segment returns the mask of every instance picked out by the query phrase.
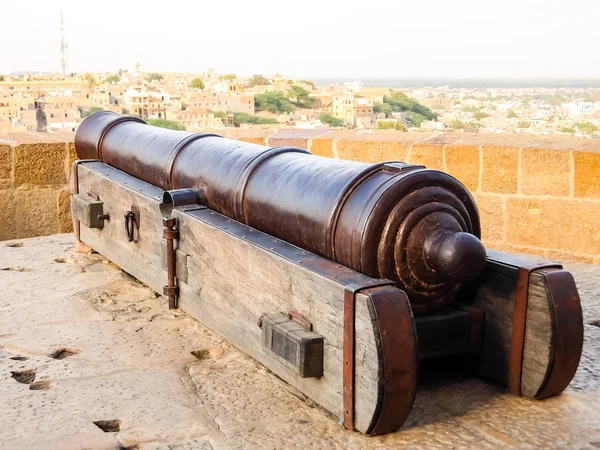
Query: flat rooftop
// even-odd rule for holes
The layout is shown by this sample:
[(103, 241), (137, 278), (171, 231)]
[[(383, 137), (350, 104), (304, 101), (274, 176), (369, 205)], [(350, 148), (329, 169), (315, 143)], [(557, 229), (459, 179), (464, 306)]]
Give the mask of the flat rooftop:
[(0, 449), (180, 449), (381, 448), (398, 447), (416, 449), (478, 448), (600, 448), (600, 265), (565, 264), (577, 281), (583, 305), (585, 338), (582, 360), (575, 379), (562, 395), (542, 402), (511, 396), (504, 388), (476, 379), (456, 377), (445, 380), (431, 380), (421, 384), (411, 416), (400, 432), (372, 439), (343, 429), (335, 419), (257, 363), (181, 311), (169, 311), (165, 300), (99, 255), (74, 253), (74, 235), (65, 234), (21, 240), (0, 242), (0, 278), (4, 290), (0, 306)]

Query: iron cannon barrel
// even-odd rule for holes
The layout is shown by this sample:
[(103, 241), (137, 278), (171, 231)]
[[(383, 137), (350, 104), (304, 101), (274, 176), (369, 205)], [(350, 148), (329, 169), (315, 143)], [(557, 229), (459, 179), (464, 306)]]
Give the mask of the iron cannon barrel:
[(235, 220), (373, 277), (389, 278), (407, 292), (415, 315), (436, 311), (452, 301), (465, 283), (478, 277), (485, 263), (485, 249), (480, 241), (480, 223), (474, 200), (465, 187), (450, 175), (421, 166), (397, 162), (371, 164), (320, 157), (301, 149), (290, 147), (268, 147), (229, 139), (210, 133), (188, 133), (149, 126), (139, 118), (101, 111), (85, 119), (78, 129), (75, 139), (77, 153), (80, 159), (99, 159), (120, 170), (165, 190), (192, 189), (197, 193), (199, 202)]

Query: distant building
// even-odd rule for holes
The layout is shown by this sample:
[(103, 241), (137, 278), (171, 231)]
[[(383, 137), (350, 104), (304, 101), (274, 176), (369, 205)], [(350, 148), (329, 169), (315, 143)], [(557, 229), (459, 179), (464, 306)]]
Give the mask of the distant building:
[(572, 102), (574, 103), (569, 103), (565, 105), (569, 110), (569, 116), (579, 116), (592, 115), (594, 112), (594, 104), (591, 102)]
[(346, 121), (347, 126), (362, 128), (371, 128), (374, 124), (373, 104), (372, 100), (367, 98), (357, 97), (352, 93), (344, 93), (346, 94), (333, 96), (332, 103), (332, 112), (335, 117)]

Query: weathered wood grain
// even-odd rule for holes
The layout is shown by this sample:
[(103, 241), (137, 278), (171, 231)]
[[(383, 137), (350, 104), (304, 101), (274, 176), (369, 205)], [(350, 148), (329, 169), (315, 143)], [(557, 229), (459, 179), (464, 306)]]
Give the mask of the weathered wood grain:
[[(238, 347), (338, 417), (342, 417), (343, 281), (330, 278), (284, 258), (249, 242), (186, 212), (173, 211), (179, 222), (180, 235), (178, 255), (185, 255), (186, 277), (179, 280), (180, 292), (179, 304), (182, 309)], [(167, 280), (162, 261), (163, 245), (160, 201), (162, 190), (146, 186), (141, 193), (133, 185), (136, 180), (121, 173), (115, 178), (113, 168), (97, 163), (79, 166), (79, 184), (81, 193), (93, 192), (104, 202), (104, 211), (112, 216), (102, 230), (81, 226), (81, 240), (159, 293)], [(284, 313), (296, 309), (312, 322), (314, 331), (324, 337), (324, 359), (323, 376), (319, 378), (302, 378), (263, 349), (261, 343), (261, 330), (256, 323), (262, 315)], [(356, 315), (355, 426), (359, 431), (366, 432), (374, 418), (380, 397), (379, 383), (382, 364), (378, 350), (373, 323), (367, 304), (368, 296), (359, 293), (356, 297)], [(140, 210), (141, 221), (137, 243), (127, 243), (123, 214), (135, 203)], [(324, 259), (320, 264), (337, 268), (337, 264)]]
[[(532, 262), (515, 258), (507, 254), (505, 259), (500, 252), (493, 252), (495, 261), (489, 261), (482, 276), (478, 281), (475, 298), (473, 305), (485, 310), (484, 340), (479, 371), (482, 376), (504, 385), (508, 386), (509, 357), (512, 339), (514, 306), (518, 265)], [(521, 382), (521, 391), (524, 396), (534, 397), (548, 375), (551, 368), (551, 350), (553, 335), (553, 325), (551, 301), (543, 275), (534, 271), (530, 276)]]

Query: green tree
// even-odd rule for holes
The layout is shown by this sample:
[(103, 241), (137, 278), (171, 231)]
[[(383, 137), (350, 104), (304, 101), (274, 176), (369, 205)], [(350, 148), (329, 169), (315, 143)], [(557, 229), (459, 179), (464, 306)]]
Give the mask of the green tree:
[(475, 120), (480, 120), (490, 116), (486, 113), (482, 111), (476, 111), (473, 116)]
[(598, 127), (590, 122), (577, 122), (573, 124), (573, 128), (577, 128), (579, 132), (583, 132), (587, 134), (593, 134), (593, 132), (598, 130)]
[(238, 77), (235, 74), (231, 73), (229, 74), (225, 74), (220, 77), (220, 80), (234, 80)]
[(157, 80), (159, 81), (163, 79), (163, 75), (159, 73), (150, 73), (147, 78), (147, 81), (150, 82)]
[(451, 127), (455, 129), (464, 129), (466, 126), (464, 122), (460, 120), (456, 119), (450, 122)]
[(120, 76), (118, 75), (112, 75), (106, 78), (106, 80), (107, 83), (113, 83), (115, 84), (119, 82), (120, 80)]
[(86, 73), (84, 77), (85, 80), (91, 88), (93, 86), (97, 83), (96, 82), (94, 75), (90, 73)]
[(429, 119), (425, 116), (416, 112), (412, 111), (408, 111), (406, 114), (407, 120), (408, 120), (413, 123), (415, 127), (420, 127), (423, 121), (427, 120)]
[(203, 81), (199, 78), (195, 78), (191, 80), (190, 85), (191, 88), (200, 89), (202, 89), (201, 90), (205, 88), (205, 85)]
[(282, 114), (292, 112), (294, 108), (288, 99), (280, 92), (266, 92), (261, 94), (257, 94), (255, 97), (255, 106), (257, 110), (262, 111), (260, 110), (268, 111), (272, 113), (277, 113)]
[(223, 122), (225, 122), (227, 118), (227, 113), (223, 111), (211, 111), (209, 110), (208, 112), (213, 114), (215, 118), (221, 118)]
[(395, 120), (397, 121), (381, 121), (377, 122), (377, 129), (391, 129), (404, 132), (408, 130), (407, 129), (406, 126), (399, 120)]
[(529, 128), (530, 126), (530, 122), (528, 121), (522, 121), (518, 123), (518, 128)]
[(254, 74), (248, 81), (249, 86), (265, 85), (269, 85), (271, 84), (269, 80), (261, 74)]
[(185, 130), (185, 127), (176, 122), (167, 120), (165, 119), (150, 119), (148, 120), (147, 121), (148, 125), (175, 130)]
[(575, 130), (573, 128), (569, 127), (564, 127), (559, 131), (566, 133), (575, 133)]
[(89, 108), (88, 116), (89, 115), (90, 115), (100, 111), (103, 111), (104, 109), (100, 107), (97, 107), (93, 106)]
[(293, 85), (288, 92), (288, 99), (295, 105), (299, 107), (305, 108), (309, 108), (313, 106), (315, 102), (314, 98), (310, 97), (309, 93), (304, 88)]
[(244, 123), (255, 124), (278, 124), (277, 120), (270, 118), (264, 118), (259, 116), (251, 115), (244, 113), (235, 113), (234, 116), (234, 125), (237, 126)]
[(409, 100), (409, 97), (401, 91), (392, 91), (390, 97), (395, 100)]
[[(437, 114), (433, 113), (430, 109), (419, 103), (416, 100), (408, 98), (405, 94), (400, 91), (395, 91), (389, 96), (384, 96), (384, 103), (389, 104), (393, 112), (411, 112), (423, 117), (427, 120), (437, 120)], [(416, 120), (420, 120), (419, 124), (423, 121), (415, 116)]]
[(511, 109), (512, 110), (509, 110), (507, 114), (507, 118), (517, 118), (518, 116), (515, 111)]
[(320, 114), (319, 119), (324, 123), (328, 124), (332, 127), (340, 127), (345, 126), (345, 122), (344, 121), (324, 112), (323, 114)]
[(311, 86), (313, 90), (314, 88), (315, 90), (315, 86), (314, 82), (307, 80), (298, 80), (298, 83), (306, 84)]
[(473, 113), (478, 111), (479, 110), (477, 107), (471, 106), (463, 106), (465, 107), (461, 107), (461, 111), (464, 112), (468, 112)]
[(4, 75), (0, 75), (0, 82), (3, 82), (4, 80)]
[(392, 106), (388, 103), (383, 103), (381, 104), (374, 104), (373, 108), (375, 113), (384, 113), (386, 117), (389, 117), (393, 111), (392, 110)]

